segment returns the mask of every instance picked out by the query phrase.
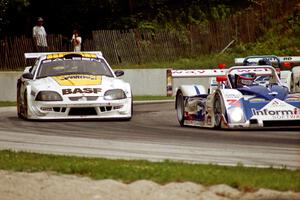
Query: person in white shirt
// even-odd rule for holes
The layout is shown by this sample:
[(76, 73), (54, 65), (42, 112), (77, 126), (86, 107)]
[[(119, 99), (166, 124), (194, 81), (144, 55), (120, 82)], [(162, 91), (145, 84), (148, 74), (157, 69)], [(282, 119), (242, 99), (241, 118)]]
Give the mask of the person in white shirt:
[(33, 36), (35, 44), (36, 50), (39, 52), (44, 52), (46, 51), (48, 46), (47, 43), (47, 35), (44, 27), (43, 26), (43, 20), (40, 16), (37, 20), (37, 22), (36, 26), (33, 27)]
[(74, 51), (75, 52), (79, 52), (81, 51), (81, 47), (82, 39), (80, 35), (78, 30), (74, 30), (73, 33), (71, 41), (73, 45)]

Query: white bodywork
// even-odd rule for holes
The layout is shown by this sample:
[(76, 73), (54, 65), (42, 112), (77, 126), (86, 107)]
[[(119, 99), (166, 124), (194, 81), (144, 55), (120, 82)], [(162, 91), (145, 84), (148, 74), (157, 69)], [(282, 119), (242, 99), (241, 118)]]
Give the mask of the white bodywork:
[[(106, 64), (107, 68), (111, 74), (111, 78), (105, 75), (95, 74), (96, 75), (77, 73), (79, 74), (66, 74), (58, 76), (47, 76), (39, 78), (37, 75), (42, 62), (50, 58), (46, 56), (54, 55), (52, 59), (60, 58), (65, 55), (74, 54), (74, 52), (60, 53), (27, 53), (25, 58), (37, 58), (34, 67), (26, 67), (23, 74), (18, 81), (17, 101), (18, 109), (18, 116), (23, 118), (30, 119), (46, 120), (47, 119), (86, 119), (97, 118), (101, 119), (105, 118), (120, 119), (131, 119), (132, 115), (132, 97), (130, 85), (117, 77), (115, 73), (103, 57), (101, 52), (92, 52), (78, 53), (82, 55), (82, 59), (87, 58), (99, 59)], [(40, 92), (46, 92), (56, 92), (61, 98), (61, 100), (37, 100)], [(123, 91), (125, 95), (123, 98), (109, 99), (109, 97), (104, 95), (116, 92), (121, 92)], [(33, 78), (28, 78), (26, 75), (31, 73)]]
[[(176, 94), (176, 100), (175, 107), (177, 111), (177, 117), (181, 126), (196, 126), (213, 128), (211, 127), (234, 128), (250, 128), (263, 127), (265, 120), (270, 121), (291, 120), (300, 120), (300, 109), (284, 101), (275, 98), (258, 110), (253, 109), (252, 111), (253, 115), (249, 118), (243, 107), (244, 105), (243, 100), (251, 101), (252, 103), (266, 101), (260, 97), (250, 94), (243, 94), (237, 89), (236, 89), (228, 79), (230, 74), (254, 73), (263, 76), (269, 76), (268, 84), (273, 84), (279, 87), (286, 88), (285, 84), (279, 77), (275, 69), (271, 66), (236, 66), (226, 70), (195, 70), (193, 71), (188, 69), (186, 73), (182, 71), (174, 70), (174, 77), (191, 77), (193, 76), (209, 78), (211, 82), (209, 90), (200, 85), (183, 85), (178, 88)], [(290, 100), (299, 102), (300, 98), (299, 94), (288, 94)], [(215, 78), (218, 76), (224, 76), (225, 72), (227, 79), (223, 81), (220, 78), (218, 83)], [(283, 73), (284, 76), (291, 74), (289, 73)], [(255, 83), (261, 86), (266, 87), (259, 83)], [(289, 115), (284, 115), (287, 113), (293, 113)], [(218, 99), (220, 103), (217, 105)], [(278, 113), (275, 117), (274, 113)], [(273, 95), (273, 93), (268, 94)]]

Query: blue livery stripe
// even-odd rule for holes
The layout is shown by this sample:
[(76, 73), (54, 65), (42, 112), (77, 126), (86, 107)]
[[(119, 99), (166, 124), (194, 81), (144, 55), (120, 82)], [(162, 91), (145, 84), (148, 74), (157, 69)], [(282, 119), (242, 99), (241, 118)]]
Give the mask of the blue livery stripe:
[(197, 95), (201, 95), (201, 94), (198, 88), (196, 87), (198, 86), (194, 86), (194, 87), (196, 91)]

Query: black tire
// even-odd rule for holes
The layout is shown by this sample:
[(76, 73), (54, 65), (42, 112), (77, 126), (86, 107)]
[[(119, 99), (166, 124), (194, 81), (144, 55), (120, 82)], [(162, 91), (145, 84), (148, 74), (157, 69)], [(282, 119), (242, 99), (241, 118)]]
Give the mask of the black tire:
[(184, 115), (185, 111), (184, 102), (184, 97), (181, 91), (178, 91), (176, 95), (176, 108), (177, 118), (180, 125), (180, 126), (184, 126)]
[(24, 95), (24, 99), (23, 114), (23, 118), (27, 120), (28, 118), (28, 102), (27, 95), (27, 91), (25, 91)]
[(18, 118), (23, 119), (23, 116), (21, 111), (22, 111), (21, 103), (20, 90), (19, 86), (17, 86), (17, 114)]
[(222, 122), (223, 109), (222, 108), (222, 100), (220, 95), (218, 94), (217, 94), (214, 101), (214, 118), (215, 122), (214, 127), (217, 128), (221, 128)]

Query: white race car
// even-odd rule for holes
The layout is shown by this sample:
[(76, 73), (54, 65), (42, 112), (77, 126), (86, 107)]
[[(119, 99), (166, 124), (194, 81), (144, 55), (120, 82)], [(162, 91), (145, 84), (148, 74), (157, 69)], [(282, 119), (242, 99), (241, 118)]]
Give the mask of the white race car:
[(26, 67), (22, 75), (17, 82), (17, 109), (18, 117), (26, 119), (39, 120), (68, 119), (105, 119), (103, 118), (131, 120), (132, 115), (132, 96), (130, 84), (118, 78), (125, 73), (122, 71), (113, 71), (103, 56), (101, 52), (83, 52), (79, 53), (71, 52), (59, 52), (55, 53), (25, 53), (25, 58), (36, 58), (35, 65)]

